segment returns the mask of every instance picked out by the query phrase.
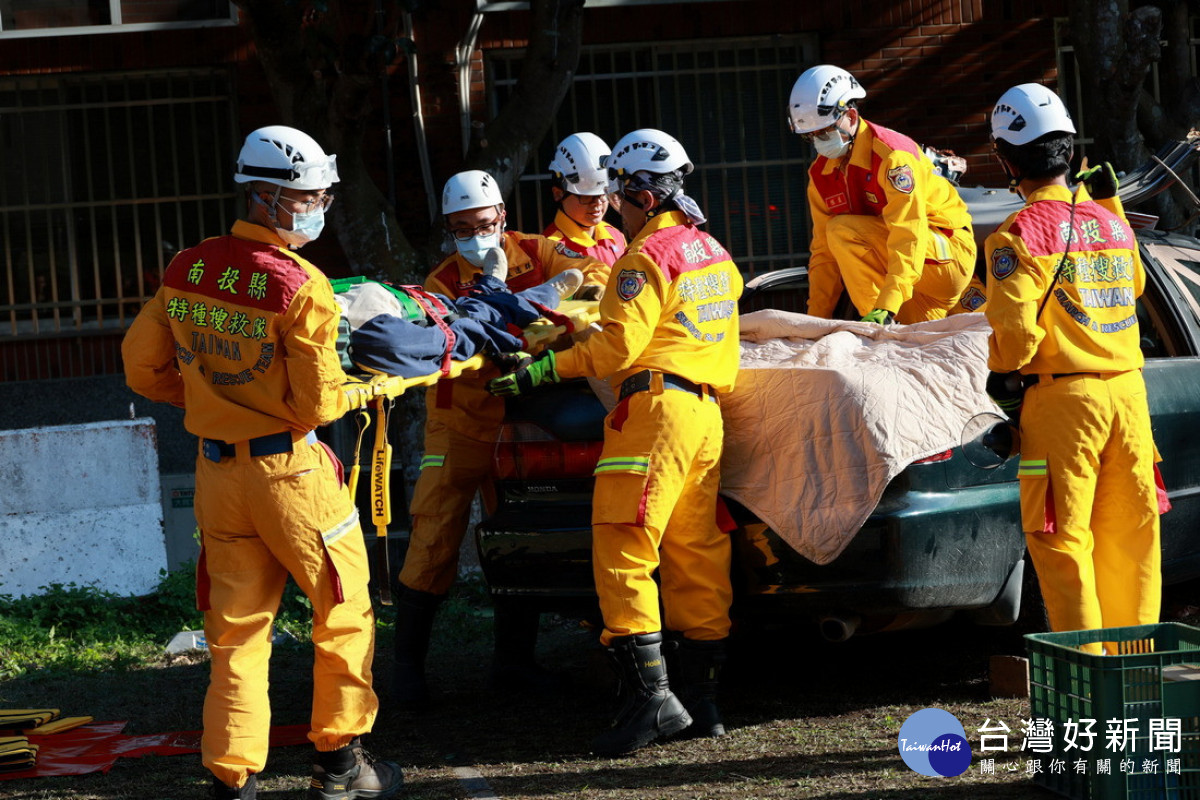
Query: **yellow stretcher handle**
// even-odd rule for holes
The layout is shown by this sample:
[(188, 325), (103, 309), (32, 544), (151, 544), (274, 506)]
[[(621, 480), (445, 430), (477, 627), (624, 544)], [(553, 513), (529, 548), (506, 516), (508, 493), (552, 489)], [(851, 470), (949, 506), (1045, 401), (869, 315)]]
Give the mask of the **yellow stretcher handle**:
[(376, 560), (379, 570), (380, 601), (384, 605), (392, 605), (390, 586), (391, 579), (388, 549), (388, 525), (391, 519), (390, 482), (392, 447), (387, 440), (387, 417), (391, 399), (377, 396), (370, 401), (376, 412), (377, 428), (375, 432), (371, 469), (372, 520), (376, 527)]
[(358, 427), (358, 433), (354, 450), (354, 455), (347, 479), (347, 485), (352, 504), (357, 502), (357, 489), (361, 468), (361, 449), (365, 431), (370, 426), (371, 417), (367, 409), (361, 409), (357, 415)]

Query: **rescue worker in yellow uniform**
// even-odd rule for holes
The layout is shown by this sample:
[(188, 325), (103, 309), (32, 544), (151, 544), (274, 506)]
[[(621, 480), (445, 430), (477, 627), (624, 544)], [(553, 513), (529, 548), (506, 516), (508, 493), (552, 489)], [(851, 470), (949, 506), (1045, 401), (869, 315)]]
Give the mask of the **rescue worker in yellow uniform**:
[[(425, 666), (434, 617), (457, 575), (458, 558), (476, 491), (490, 489), (485, 481), (504, 413), (504, 402), (486, 392), (486, 381), (500, 373), (491, 367), (453, 380), (441, 381), (427, 390), (424, 451), (411, 505), (412, 527), (407, 553), (400, 572), (396, 611), (394, 696), (401, 710), (422, 711), (430, 702)], [(599, 295), (608, 276), (609, 265), (586, 256), (564, 255), (557, 244), (542, 236), (505, 230), (505, 208), (496, 180), (486, 172), (474, 170), (455, 174), (445, 184), (441, 205), (446, 228), (454, 240), (457, 252), (440, 263), (426, 278), (425, 289), (457, 299), (466, 295), (484, 273), (501, 279), (514, 293), (533, 287), (574, 268), (582, 271), (584, 284), (575, 295)], [(491, 679), (500, 688), (520, 688), (539, 673), (532, 654), (536, 636), (536, 616), (530, 631), (528, 617), (519, 620), (498, 612), (495, 621), (496, 646)]]
[(1115, 195), (1115, 174), (1096, 201), (1082, 185), (1073, 194), (1067, 182), (1075, 126), (1059, 97), (1045, 86), (1024, 83), (1007, 91), (992, 109), (991, 130), (995, 153), (1026, 205), (1007, 219), (985, 242), (989, 273), (987, 315), (993, 329), (989, 344), (989, 391), (1003, 409), (1019, 416), (1021, 512), (1028, 549), (1036, 570), (1052, 631), (1077, 630), (1150, 624), (1159, 621), (1161, 586), (1158, 485), (1135, 303), (1143, 289), (1145, 277), (1134, 236)]
[[(622, 188), (621, 216), (631, 243), (625, 255), (615, 264), (600, 306), (602, 331), (560, 353), (545, 352), (510, 375), (491, 381), (491, 391), (506, 395), (525, 393), (543, 382), (583, 376), (607, 376), (620, 400), (605, 420), (605, 444), (597, 467), (592, 517), (594, 576), (604, 622), (601, 639), (620, 676), (625, 702), (610, 729), (593, 741), (592, 750), (599, 755), (621, 755), (692, 726), (694, 734), (719, 737), (725, 732), (715, 700), (730, 624), (730, 540), (717, 524), (716, 506), (723, 437), (720, 396), (733, 388), (739, 365), (737, 302), (744, 283), (727, 250), (696, 226), (706, 221), (694, 201), (684, 193), (683, 179), (693, 168), (681, 144), (663, 131), (642, 128), (624, 136), (614, 147), (609, 166)], [(680, 698), (671, 692), (662, 652), (664, 627), (679, 634)], [(664, 616), (660, 619), (657, 571), (660, 579)]]
[(834, 65), (818, 65), (802, 73), (793, 86), (788, 106), (791, 129), (813, 145), (818, 155), (809, 168), (808, 198), (813, 227), (809, 265), (809, 315), (832, 318), (844, 287), (863, 321), (908, 323), (944, 318), (966, 291), (974, 269), (977, 249), (966, 204), (912, 138), (861, 118), (856, 103), (867, 95), (853, 75)]
[(371, 730), (379, 705), (372, 686), (374, 619), (368, 588), (369, 568), (357, 511), (341, 479), (341, 466), (313, 431), (365, 402), (365, 394), (349, 388), (335, 348), (339, 313), (328, 279), (295, 251), (320, 234), (338, 177), (335, 160), (304, 132), (284, 126), (269, 126), (250, 133), (241, 149), (234, 180), (245, 187), (248, 219), (235, 222), (231, 234), (209, 239), (178, 254), (166, 269), (161, 288), (134, 320), (121, 347), (128, 386), (145, 397), (183, 407), (185, 428), (200, 438), (196, 477), (195, 510), (201, 537), (196, 593), (211, 659), (211, 678), (203, 708), (202, 762), (212, 773), (215, 798), (255, 798), (258, 774), (266, 764), (270, 723), (268, 670), (273, 622), (289, 574), (312, 603), (315, 659), (310, 739), (316, 747), (308, 798), (387, 798), (403, 785), (399, 765), (374, 760), (358, 738)]
[(576, 254), (593, 257), (611, 266), (625, 252), (626, 240), (622, 233), (603, 220), (610, 204), (611, 183), (606, 167), (611, 152), (606, 143), (593, 133), (581, 132), (569, 136), (559, 143), (549, 167), (556, 183), (550, 189), (558, 208), (554, 221), (542, 234), (555, 243), (559, 253), (569, 256)]

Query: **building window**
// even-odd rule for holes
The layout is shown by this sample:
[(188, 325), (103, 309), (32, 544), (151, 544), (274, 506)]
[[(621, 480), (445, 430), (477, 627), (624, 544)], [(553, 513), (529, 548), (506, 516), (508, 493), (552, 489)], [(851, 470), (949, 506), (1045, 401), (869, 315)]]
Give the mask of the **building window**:
[(92, 34), (106, 31), (192, 27), (217, 24), (231, 25), (237, 22), (237, 13), (230, 0), (0, 0), (0, 37), (10, 38), (53, 35)]
[(205, 70), (137, 73), (36, 76), (0, 80), (0, 137), (6, 157), (0, 167), (0, 259), (5, 280), (0, 289), (0, 379), (13, 380), (120, 372), (114, 344), (147, 298), (155, 292), (166, 264), (178, 250), (232, 225), (234, 187), (228, 166), (237, 150), (231, 75), (225, 70)]
[[(683, 143), (697, 170), (687, 178), (687, 192), (697, 199), (709, 219), (706, 227), (730, 251), (744, 273), (751, 275), (765, 270), (802, 264), (807, 260), (811, 230), (805, 193), (811, 149), (789, 131), (785, 123), (785, 109), (792, 84), (803, 69), (817, 61), (816, 37), (802, 35), (626, 45), (584, 47), (574, 82), (551, 129), (520, 182), (510, 210), (517, 230), (539, 231), (552, 221), (555, 209), (549, 190), (548, 168), (555, 144), (571, 132), (592, 131), (613, 145), (618, 137), (640, 127), (658, 127)], [(507, 50), (486, 53), (492, 113), (509, 97), (519, 74), (522, 52)]]

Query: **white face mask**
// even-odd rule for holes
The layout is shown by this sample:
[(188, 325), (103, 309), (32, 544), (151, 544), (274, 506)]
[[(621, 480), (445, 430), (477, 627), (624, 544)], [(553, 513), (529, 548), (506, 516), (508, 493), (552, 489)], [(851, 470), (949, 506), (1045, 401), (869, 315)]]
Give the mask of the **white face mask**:
[[(318, 208), (306, 213), (298, 212), (292, 214), (292, 227), (289, 231), (279, 227), (275, 224), (273, 229), (290, 248), (297, 249), (319, 237), (324, 228), (325, 216), (324, 208)], [(253, 201), (269, 210), (272, 223), (277, 223), (277, 214), (278, 204), (269, 205), (256, 195), (252, 195)]]
[(293, 213), (293, 225), (291, 231), (286, 231), (276, 227), (276, 230), (281, 238), (293, 248), (297, 249), (319, 237), (324, 227), (325, 213), (323, 209), (319, 209), (306, 213)]
[(841, 131), (835, 127), (829, 134), (822, 136), (814, 136), (813, 145), (818, 154), (829, 159), (838, 159), (847, 153), (853, 141), (844, 137)]
[(457, 252), (467, 261), (474, 266), (482, 268), (484, 264), (484, 257), (487, 251), (494, 248), (502, 247), (501, 238), (503, 234), (498, 225), (496, 231), (490, 235), (477, 235), (467, 240), (454, 239)]

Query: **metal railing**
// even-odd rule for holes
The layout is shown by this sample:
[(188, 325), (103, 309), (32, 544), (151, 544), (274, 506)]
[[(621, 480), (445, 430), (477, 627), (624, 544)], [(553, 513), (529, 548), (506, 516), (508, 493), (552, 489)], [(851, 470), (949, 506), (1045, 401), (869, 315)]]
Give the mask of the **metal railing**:
[[(574, 82), (551, 129), (519, 183), (509, 208), (512, 227), (537, 233), (552, 221), (555, 211), (546, 170), (557, 142), (574, 131), (593, 131), (612, 145), (623, 134), (640, 127), (657, 127), (680, 139), (697, 169), (687, 180), (687, 192), (697, 199), (709, 219), (707, 229), (724, 244), (746, 275), (805, 262), (811, 234), (805, 191), (811, 150), (787, 129), (784, 120), (790, 87), (803, 69), (817, 61), (817, 38), (811, 34), (766, 37), (584, 47)], [(522, 51), (488, 51), (486, 61), (493, 115), (511, 92), (517, 78)]]
[[(30, 76), (0, 80), (0, 134), (5, 156), (0, 174), (0, 254), (5, 281), (0, 286), (0, 344), (120, 333), (157, 287), (166, 264), (179, 249), (228, 228), (232, 221), (233, 184), (227, 166), (236, 151), (231, 77), (227, 71), (206, 69), (147, 73)], [(28, 374), (10, 361), (22, 357), (20, 348), (6, 345), (0, 352), (4, 362), (0, 380)], [(37, 358), (47, 357), (44, 342)]]

